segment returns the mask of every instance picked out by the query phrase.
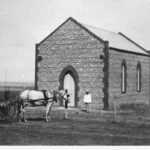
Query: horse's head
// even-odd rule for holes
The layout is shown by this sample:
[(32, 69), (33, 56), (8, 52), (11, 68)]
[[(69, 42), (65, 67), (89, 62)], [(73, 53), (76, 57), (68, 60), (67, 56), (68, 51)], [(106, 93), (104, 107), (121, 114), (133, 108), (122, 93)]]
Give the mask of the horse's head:
[(48, 99), (52, 99), (57, 102), (58, 96), (57, 91), (47, 90), (43, 90), (41, 91), (45, 94), (45, 98)]
[(65, 91), (63, 90), (57, 90), (53, 91), (53, 97), (57, 99), (58, 101), (62, 101), (63, 97), (65, 93)]
[(47, 97), (52, 98), (53, 98), (54, 101), (59, 102), (57, 101), (62, 101), (63, 99), (64, 94), (65, 96), (65, 90), (52, 90), (54, 91), (50, 90), (52, 91), (47, 91)]
[(58, 102), (56, 101), (60, 100), (60, 92), (58, 90), (54, 90), (49, 92), (50, 93), (50, 97), (52, 97), (54, 101)]

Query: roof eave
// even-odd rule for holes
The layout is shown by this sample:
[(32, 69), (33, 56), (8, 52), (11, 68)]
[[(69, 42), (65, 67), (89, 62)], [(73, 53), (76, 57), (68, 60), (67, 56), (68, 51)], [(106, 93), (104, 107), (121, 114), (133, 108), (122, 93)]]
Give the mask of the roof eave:
[(128, 40), (135, 45), (140, 48), (147, 53), (147, 50), (138, 44), (134, 41), (130, 39), (130, 38), (123, 34), (124, 33), (119, 32), (118, 34), (119, 34)]
[(135, 52), (127, 50), (117, 48), (113, 47), (110, 46), (109, 49), (117, 51), (124, 53), (134, 54), (143, 56), (147, 56), (150, 57), (150, 54), (147, 54)]

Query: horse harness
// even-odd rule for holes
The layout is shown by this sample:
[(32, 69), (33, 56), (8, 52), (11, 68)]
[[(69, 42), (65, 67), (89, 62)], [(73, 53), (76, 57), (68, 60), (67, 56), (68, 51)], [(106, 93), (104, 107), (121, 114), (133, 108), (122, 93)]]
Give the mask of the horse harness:
[[(45, 106), (48, 102), (54, 101), (53, 100), (52, 96), (51, 98), (48, 97), (46, 93), (48, 91), (46, 90), (41, 90), (42, 94), (43, 92), (44, 99), (42, 98), (43, 99), (38, 99), (34, 100), (29, 98), (29, 95), (31, 91), (30, 89), (27, 96), (27, 99), (26, 100), (32, 104), (33, 106), (35, 102), (40, 100), (44, 100), (43, 104), (44, 103)], [(51, 100), (50, 101), (50, 99), (51, 99)]]
[(44, 100), (47, 100), (48, 98), (46, 92), (48, 91), (44, 90), (40, 90), (43, 92)]

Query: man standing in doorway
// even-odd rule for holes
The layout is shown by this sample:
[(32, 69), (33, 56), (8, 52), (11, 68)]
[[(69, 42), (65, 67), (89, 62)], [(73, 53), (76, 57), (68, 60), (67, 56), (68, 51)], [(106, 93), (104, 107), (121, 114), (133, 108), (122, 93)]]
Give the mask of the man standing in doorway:
[(86, 92), (84, 96), (84, 100), (86, 111), (87, 112), (89, 112), (89, 106), (91, 103), (91, 95), (89, 91), (90, 90), (86, 90)]
[(63, 118), (68, 119), (68, 104), (70, 101), (70, 94), (69, 94), (67, 89), (66, 88), (64, 97), (65, 105), (65, 117)]

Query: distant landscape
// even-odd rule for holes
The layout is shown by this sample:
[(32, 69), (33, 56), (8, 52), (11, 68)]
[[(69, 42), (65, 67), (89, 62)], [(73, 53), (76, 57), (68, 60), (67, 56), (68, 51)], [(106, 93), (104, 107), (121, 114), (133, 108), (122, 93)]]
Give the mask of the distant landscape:
[(4, 95), (5, 91), (9, 91), (9, 94), (10, 100), (15, 100), (17, 95), (21, 92), (19, 91), (22, 91), (26, 89), (34, 89), (34, 83), (32, 82), (23, 82), (25, 83), (19, 82), (5, 82), (7, 83), (3, 82), (0, 82), (0, 101), (3, 101), (4, 99)]
[(5, 82), (7, 83), (3, 82), (0, 82), (0, 91), (6, 91), (4, 90), (15, 91), (19, 91), (25, 89), (33, 89), (34, 87), (34, 83), (32, 82), (23, 82), (25, 83), (21, 82)]

